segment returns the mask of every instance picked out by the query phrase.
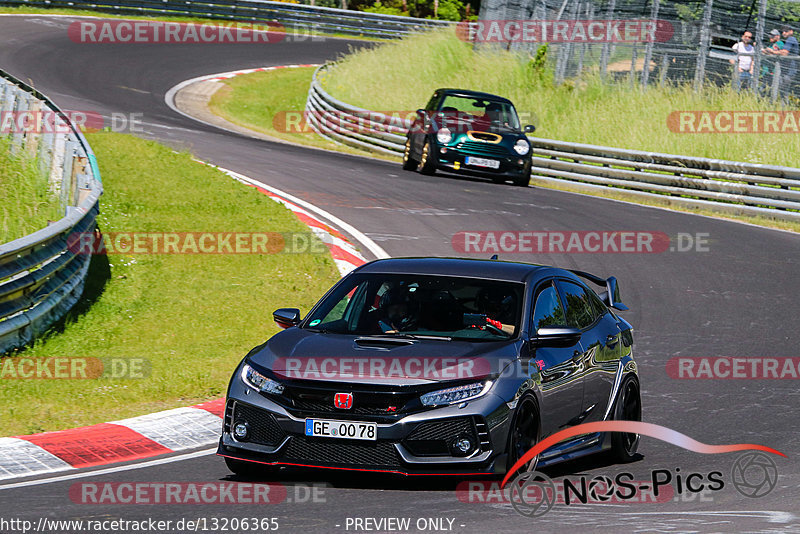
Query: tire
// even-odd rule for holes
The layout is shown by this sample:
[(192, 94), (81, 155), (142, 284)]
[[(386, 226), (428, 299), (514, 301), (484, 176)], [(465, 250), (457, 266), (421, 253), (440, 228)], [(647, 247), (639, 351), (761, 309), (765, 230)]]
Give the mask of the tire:
[(275, 470), (274, 467), (262, 464), (226, 457), (224, 459), (227, 467), (231, 472), (239, 476), (251, 478), (267, 475)]
[(435, 174), (436, 169), (435, 162), (435, 155), (430, 153), (430, 141), (426, 139), (423, 149), (420, 161), (419, 168), (419, 173), (426, 175), (431, 175)]
[(531, 166), (530, 162), (524, 166), (522, 174), (518, 177), (513, 180), (513, 183), (515, 186), (526, 187), (529, 185), (531, 174)]
[[(623, 382), (616, 397), (613, 413), (613, 420), (641, 421), (641, 402), (640, 387), (637, 379), (630, 375)], [(640, 439), (639, 434), (612, 432), (611, 437), (611, 447), (610, 454), (613, 459), (620, 463), (626, 463), (635, 459)]]
[(419, 164), (411, 155), (411, 138), (412, 137), (408, 136), (406, 141), (405, 146), (402, 165), (403, 170), (411, 171), (417, 168)]
[[(531, 396), (527, 396), (521, 399), (516, 409), (509, 439), (508, 457), (507, 470), (510, 471), (515, 463), (521, 458), (523, 454), (532, 448), (539, 440), (539, 411), (536, 403)], [(522, 471), (531, 471), (535, 470), (538, 459), (538, 455), (520, 469)]]
[(523, 173), (521, 176), (514, 178), (513, 183), (516, 186), (522, 187), (526, 187), (528, 186), (530, 181), (530, 177), (529, 173), (527, 174)]

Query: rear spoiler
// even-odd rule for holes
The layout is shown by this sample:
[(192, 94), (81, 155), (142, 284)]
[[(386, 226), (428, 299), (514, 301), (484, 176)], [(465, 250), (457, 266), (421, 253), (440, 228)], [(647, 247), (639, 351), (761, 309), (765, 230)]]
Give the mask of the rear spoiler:
[(574, 274), (590, 281), (607, 289), (599, 295), (606, 305), (612, 308), (622, 311), (630, 309), (621, 302), (620, 293), (617, 279), (613, 276), (606, 279), (597, 276), (583, 271), (575, 270), (569, 270)]

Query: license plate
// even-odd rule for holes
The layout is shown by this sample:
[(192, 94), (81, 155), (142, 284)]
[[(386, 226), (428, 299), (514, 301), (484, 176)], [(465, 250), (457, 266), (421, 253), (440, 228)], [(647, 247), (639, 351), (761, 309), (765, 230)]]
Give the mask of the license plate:
[(468, 165), (498, 169), (500, 165), (500, 161), (490, 159), (474, 157), (466, 157), (465, 164)]
[(348, 439), (371, 440), (377, 440), (377, 423), (371, 422), (363, 422), (311, 419), (306, 419), (305, 432), (306, 437), (307, 436)]

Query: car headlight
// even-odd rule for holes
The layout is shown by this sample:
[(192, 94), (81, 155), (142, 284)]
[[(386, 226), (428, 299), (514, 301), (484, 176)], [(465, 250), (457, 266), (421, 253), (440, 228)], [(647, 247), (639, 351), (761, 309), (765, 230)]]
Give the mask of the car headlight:
[(247, 385), (260, 392), (279, 395), (284, 391), (284, 386), (278, 382), (267, 377), (258, 372), (248, 365), (245, 364), (242, 371), (242, 379)]
[(492, 384), (491, 380), (443, 389), (424, 394), (420, 398), (423, 405), (430, 406), (447, 405), (480, 397), (488, 391)]
[(452, 141), (453, 138), (452, 133), (448, 128), (441, 128), (437, 133), (437, 139), (439, 143), (446, 144)]
[(527, 141), (523, 139), (518, 139), (514, 146), (514, 150), (520, 155), (525, 155), (530, 151), (530, 146)]

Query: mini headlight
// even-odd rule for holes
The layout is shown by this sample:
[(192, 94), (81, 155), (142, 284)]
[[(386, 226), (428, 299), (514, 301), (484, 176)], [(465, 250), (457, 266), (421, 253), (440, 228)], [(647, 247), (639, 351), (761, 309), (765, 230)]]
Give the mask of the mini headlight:
[(530, 146), (527, 141), (523, 139), (518, 139), (514, 146), (514, 150), (520, 155), (525, 155), (530, 151)]
[(242, 371), (242, 379), (247, 385), (260, 392), (271, 394), (281, 394), (284, 390), (284, 386), (277, 382), (259, 373), (249, 366), (245, 364)]
[(441, 128), (437, 133), (437, 139), (439, 143), (446, 144), (452, 141), (453, 137), (451, 131), (447, 128)]
[(492, 381), (486, 381), (443, 389), (424, 394), (420, 398), (423, 405), (430, 406), (446, 405), (473, 399), (482, 396), (491, 387)]

